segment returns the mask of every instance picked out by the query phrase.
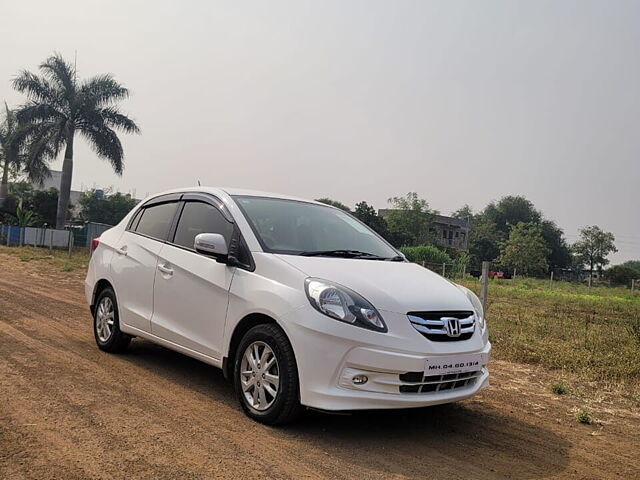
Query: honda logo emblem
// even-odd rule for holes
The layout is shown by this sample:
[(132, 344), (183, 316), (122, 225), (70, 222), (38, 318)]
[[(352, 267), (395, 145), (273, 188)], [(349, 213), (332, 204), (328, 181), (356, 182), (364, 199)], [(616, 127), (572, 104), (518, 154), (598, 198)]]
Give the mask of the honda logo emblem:
[(447, 335), (450, 337), (459, 337), (461, 333), (460, 320), (457, 318), (449, 317), (441, 318), (445, 326)]

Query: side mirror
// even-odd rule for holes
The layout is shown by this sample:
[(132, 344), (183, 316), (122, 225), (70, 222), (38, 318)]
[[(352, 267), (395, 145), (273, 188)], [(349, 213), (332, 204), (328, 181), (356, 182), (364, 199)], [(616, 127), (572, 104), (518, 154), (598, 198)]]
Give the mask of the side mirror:
[(225, 239), (221, 234), (207, 233), (202, 233), (197, 235), (196, 236), (194, 242), (194, 249), (199, 253), (210, 255), (217, 257), (226, 257), (228, 254), (228, 247)]

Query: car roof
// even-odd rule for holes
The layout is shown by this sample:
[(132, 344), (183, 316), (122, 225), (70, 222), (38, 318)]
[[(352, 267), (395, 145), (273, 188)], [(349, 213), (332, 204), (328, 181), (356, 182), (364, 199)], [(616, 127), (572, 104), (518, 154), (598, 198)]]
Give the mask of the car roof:
[(310, 203), (314, 203), (327, 206), (325, 204), (312, 200), (284, 194), (246, 189), (223, 187), (199, 186), (194, 187), (189, 187), (172, 189), (154, 194), (153, 197), (173, 193), (196, 192), (209, 193), (214, 195), (218, 195), (223, 192), (231, 196), (249, 196), (273, 198), (300, 201)]

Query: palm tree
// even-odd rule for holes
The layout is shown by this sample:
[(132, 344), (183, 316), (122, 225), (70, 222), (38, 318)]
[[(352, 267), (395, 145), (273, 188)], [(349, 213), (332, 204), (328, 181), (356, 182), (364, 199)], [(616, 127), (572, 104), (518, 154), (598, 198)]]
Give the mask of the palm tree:
[(129, 92), (109, 74), (99, 75), (78, 83), (76, 79), (76, 68), (56, 53), (39, 66), (40, 76), (24, 70), (12, 82), (15, 89), (27, 95), (29, 101), (17, 113), (18, 120), (25, 124), (31, 139), (29, 150), (29, 159), (54, 160), (61, 150), (65, 150), (56, 218), (56, 228), (60, 229), (64, 227), (69, 200), (72, 179), (74, 142), (75, 134), (79, 133), (87, 140), (98, 156), (109, 161), (117, 174), (121, 176), (123, 169), (123, 148), (115, 130), (127, 133), (139, 133), (139, 128), (133, 120), (119, 111), (116, 103), (128, 97)]
[(16, 117), (16, 112), (9, 109), (5, 101), (5, 115), (0, 125), (0, 160), (2, 167), (2, 177), (0, 185), (0, 199), (6, 199), (8, 196), (8, 182), (10, 170), (16, 170), (20, 169), (25, 158), (24, 152), (25, 138)]

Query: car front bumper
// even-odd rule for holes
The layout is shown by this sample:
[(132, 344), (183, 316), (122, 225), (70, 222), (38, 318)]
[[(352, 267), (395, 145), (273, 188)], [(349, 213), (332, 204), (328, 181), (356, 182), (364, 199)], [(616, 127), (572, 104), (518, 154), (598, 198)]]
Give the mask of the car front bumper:
[[(471, 339), (457, 342), (431, 342), (413, 329), (405, 315), (389, 312), (380, 312), (389, 327), (389, 333), (379, 333), (356, 327), (328, 318), (309, 306), (294, 311), (285, 319), (284, 326), (295, 352), (299, 370), (301, 403), (309, 407), (330, 411), (421, 407), (458, 401), (472, 396), (489, 385), (488, 363), (491, 347), (486, 330), (476, 331)], [(482, 353), (484, 362), (476, 371), (457, 375), (424, 375), (426, 360), (446, 355), (454, 359), (456, 355)], [(353, 383), (353, 376), (362, 375), (367, 377), (366, 383), (360, 384)]]

